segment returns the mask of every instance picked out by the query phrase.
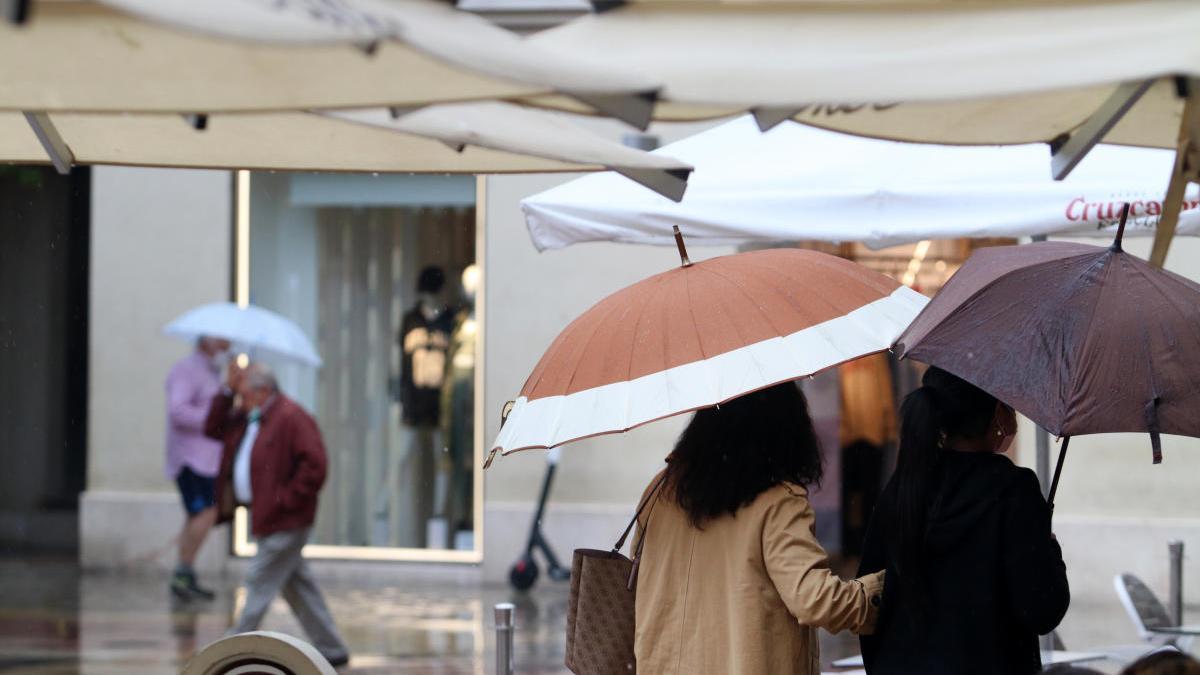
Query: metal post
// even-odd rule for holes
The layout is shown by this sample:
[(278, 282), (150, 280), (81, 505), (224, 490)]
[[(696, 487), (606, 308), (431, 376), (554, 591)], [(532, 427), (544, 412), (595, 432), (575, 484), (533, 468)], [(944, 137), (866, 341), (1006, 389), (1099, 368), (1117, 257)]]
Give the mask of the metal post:
[[(1035, 425), (1036, 457), (1035, 470), (1041, 486), (1044, 497), (1048, 497), (1051, 483), (1050, 460), (1050, 434), (1040, 426)], [(1032, 241), (1036, 243), (1047, 241), (1047, 235), (1032, 235)]]
[(1036, 466), (1035, 470), (1042, 488), (1043, 496), (1048, 497), (1050, 486), (1052, 476), (1050, 470), (1050, 435), (1046, 430), (1038, 426), (1035, 433), (1036, 447)]
[(1174, 540), (1168, 542), (1169, 564), (1168, 612), (1175, 626), (1183, 626), (1183, 551), (1184, 545), (1182, 541)]
[(496, 675), (513, 675), (514, 671), (513, 650), (514, 623), (513, 619), (515, 606), (511, 603), (500, 603), (494, 606), (496, 638)]

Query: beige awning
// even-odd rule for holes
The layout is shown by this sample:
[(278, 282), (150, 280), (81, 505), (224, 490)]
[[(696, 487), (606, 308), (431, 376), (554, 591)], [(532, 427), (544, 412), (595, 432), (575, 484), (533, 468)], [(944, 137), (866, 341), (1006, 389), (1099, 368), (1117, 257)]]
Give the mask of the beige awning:
[[(965, 101), (870, 104), (815, 104), (800, 106), (792, 119), (813, 126), (867, 137), (914, 142), (960, 145), (998, 145), (1048, 142), (1079, 127), (1113, 94), (1117, 87), (1106, 85), (1047, 93), (1017, 95)], [(1163, 79), (1150, 88), (1134, 106), (1104, 138), (1105, 143), (1174, 149), (1183, 105), (1169, 79)], [(660, 102), (655, 113), (656, 118), (665, 121), (690, 121), (730, 117), (742, 113), (745, 109)], [(588, 114), (586, 108), (564, 97), (548, 95), (525, 99), (528, 105)]]
[[(530, 118), (516, 113), (536, 113), (516, 106), (503, 115), (509, 127), (489, 130), (473, 129), (477, 117), (468, 110), (441, 110), (436, 106), (423, 109), (424, 121), (420, 125), (424, 137), (306, 113), (234, 113), (212, 116), (205, 131), (196, 131), (177, 115), (128, 115), (69, 113), (51, 113), (32, 121), (59, 135), (72, 163), (204, 168), (435, 173), (499, 173), (598, 170), (609, 167), (637, 175), (661, 173), (680, 183), (691, 167), (683, 163), (630, 149), (569, 125), (547, 126), (540, 116)], [(0, 161), (20, 163), (44, 163), (50, 160), (23, 113), (0, 112)], [(541, 148), (543, 158), (503, 150), (504, 145), (532, 152)], [(506, 140), (508, 134), (516, 134), (519, 138)], [(519, 127), (523, 119), (530, 127)]]
[[(1049, 141), (1081, 125), (1123, 84), (1177, 74), (1200, 76), (1200, 4), (1191, 0), (1054, 0), (1031, 2), (897, 0), (890, 2), (707, 2), (703, 0), (651, 0), (582, 18), (531, 37), (529, 41), (557, 50), (607, 54), (611, 68), (639, 69), (663, 84), (657, 119), (690, 119), (728, 115), (749, 109), (826, 128), (880, 138), (943, 143), (998, 144)], [(1146, 93), (1105, 140), (1109, 142), (1175, 148), (1182, 105), (1166, 80)], [(542, 96), (531, 99), (532, 104), (569, 108), (574, 104), (560, 97)]]
[(38, 2), (29, 23), (19, 27), (0, 21), (0, 110), (20, 111), (204, 113), (396, 106), (410, 107), (441, 102), (506, 98), (548, 92), (546, 87), (523, 85), (456, 68), (397, 42), (381, 43), (372, 57), (347, 45), (295, 47), (224, 40), (159, 26), (95, 4), (84, 2)]

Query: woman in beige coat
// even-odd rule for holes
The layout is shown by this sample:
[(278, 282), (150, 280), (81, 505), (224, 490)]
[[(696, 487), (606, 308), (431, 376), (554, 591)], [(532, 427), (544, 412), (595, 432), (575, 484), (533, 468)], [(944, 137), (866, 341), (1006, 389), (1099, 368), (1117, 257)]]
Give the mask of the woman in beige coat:
[(807, 487), (820, 481), (821, 457), (803, 393), (790, 381), (696, 413), (668, 459), (668, 468), (647, 487), (648, 506), (639, 524), (645, 538), (637, 581), (635, 648), (638, 672), (654, 675), (770, 675), (819, 673), (819, 652), (816, 630), (869, 632), (873, 625), (883, 585), (882, 573), (844, 582), (829, 570), (824, 551), (814, 536), (814, 514), (807, 497)]

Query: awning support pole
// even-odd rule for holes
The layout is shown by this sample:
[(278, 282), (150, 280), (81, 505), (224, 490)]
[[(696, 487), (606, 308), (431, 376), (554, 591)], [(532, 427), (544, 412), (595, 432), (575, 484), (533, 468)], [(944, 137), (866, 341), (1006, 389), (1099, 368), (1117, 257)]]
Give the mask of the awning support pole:
[(1163, 211), (1157, 226), (1150, 258), (1151, 264), (1160, 268), (1164, 265), (1183, 205), (1184, 195), (1189, 182), (1200, 182), (1200, 80), (1191, 80), (1186, 88), (1186, 97), (1180, 127), (1175, 161), (1163, 205)]
[(1113, 93), (1062, 145), (1052, 149), (1052, 173), (1054, 180), (1063, 180), (1078, 164), (1105, 136), (1137, 102), (1154, 83), (1153, 79), (1143, 81), (1122, 83)]
[(74, 155), (63, 139), (46, 112), (24, 112), (24, 117), (38, 139), (58, 173), (62, 175), (68, 175), (75, 161)]

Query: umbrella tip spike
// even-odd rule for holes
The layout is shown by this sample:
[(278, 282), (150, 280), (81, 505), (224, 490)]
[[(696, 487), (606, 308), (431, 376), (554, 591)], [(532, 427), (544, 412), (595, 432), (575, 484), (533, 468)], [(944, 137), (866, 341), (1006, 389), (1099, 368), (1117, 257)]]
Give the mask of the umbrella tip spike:
[(681, 261), (681, 266), (686, 268), (692, 266), (693, 263), (689, 259), (683, 237), (680, 229), (678, 225), (673, 225), (673, 231), (675, 240)]
[(1128, 201), (1123, 204), (1117, 231), (1111, 250), (1116, 251), (1122, 251), (1122, 242), (1127, 220), (1131, 206)]

